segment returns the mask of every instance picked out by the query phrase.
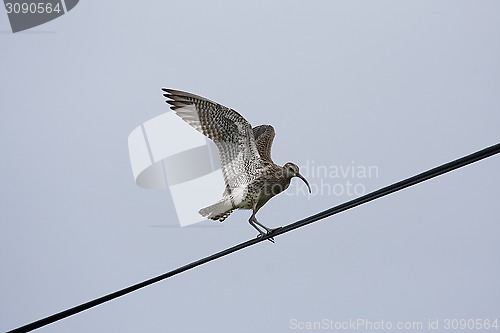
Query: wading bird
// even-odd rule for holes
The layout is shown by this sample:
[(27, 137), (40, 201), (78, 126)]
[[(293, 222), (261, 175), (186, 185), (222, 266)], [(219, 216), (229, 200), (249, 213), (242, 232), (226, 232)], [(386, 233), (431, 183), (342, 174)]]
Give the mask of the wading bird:
[[(210, 206), (200, 209), (199, 213), (204, 217), (222, 222), (236, 209), (252, 209), (252, 214), (248, 221), (259, 233), (258, 237), (272, 233), (279, 228), (272, 229), (265, 226), (256, 219), (256, 214), (263, 205), (274, 196), (287, 189), (293, 176), (303, 180), (311, 193), (309, 183), (299, 172), (299, 168), (296, 164), (289, 162), (280, 167), (271, 160), (271, 148), (275, 133), (274, 128), (270, 125), (261, 125), (253, 128), (247, 120), (234, 110), (202, 97), (186, 92), (163, 88), (164, 94), (173, 111), (186, 122), (194, 128), (212, 140), (218, 148), (222, 171), (225, 183), (225, 189), (222, 199)], [(267, 238), (273, 242), (273, 238)]]

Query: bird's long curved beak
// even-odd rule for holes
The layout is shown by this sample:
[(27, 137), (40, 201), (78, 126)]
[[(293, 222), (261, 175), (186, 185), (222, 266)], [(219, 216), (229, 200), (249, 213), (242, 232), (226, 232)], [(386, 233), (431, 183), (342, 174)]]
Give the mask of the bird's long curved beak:
[(311, 189), (309, 184), (307, 180), (299, 173), (297, 173), (296, 176), (297, 177), (304, 181), (308, 188), (309, 192), (310, 193), (311, 193)]

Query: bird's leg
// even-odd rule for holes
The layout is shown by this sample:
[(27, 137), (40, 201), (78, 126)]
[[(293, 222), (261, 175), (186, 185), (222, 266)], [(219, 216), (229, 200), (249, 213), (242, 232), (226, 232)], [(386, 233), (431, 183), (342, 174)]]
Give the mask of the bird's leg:
[[(249, 222), (257, 231), (258, 229), (259, 235), (256, 237), (261, 237), (267, 234), (268, 235), (272, 233), (274, 231), (281, 228), (281, 227), (273, 229), (267, 227), (262, 224), (257, 220), (255, 215), (256, 215), (257, 210), (254, 209), (252, 215), (249, 220)], [(274, 239), (271, 237), (267, 239), (273, 243), (274, 243)], [(259, 226), (266, 230), (266, 233), (259, 228), (258, 226)]]
[(259, 222), (255, 219), (254, 222), (258, 225), (265, 229), (268, 235), (269, 234), (270, 234), (276, 230), (283, 228), (281, 227), (273, 228), (269, 228), (265, 226)]
[(261, 224), (256, 220), (255, 213), (255, 211), (251, 216), (249, 220), (250, 225), (256, 229), (259, 233), (258, 237), (261, 237), (266, 234), (266, 233), (259, 228), (256, 223), (257, 223)]

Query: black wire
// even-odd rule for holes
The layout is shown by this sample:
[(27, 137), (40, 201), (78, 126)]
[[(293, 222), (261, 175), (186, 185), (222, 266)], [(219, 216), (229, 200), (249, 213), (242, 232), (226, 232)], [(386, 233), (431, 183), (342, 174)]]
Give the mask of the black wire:
[[(272, 235), (274, 237), (304, 226), (325, 218), (403, 189), (430, 179), (491, 156), (500, 153), (500, 143), (474, 153), (437, 167), (365, 195), (314, 215), (285, 226), (275, 231)], [(247, 241), (183, 266), (161, 275), (112, 293), (44, 318), (7, 332), (7, 333), (20, 332), (27, 332), (50, 324), (70, 316), (150, 285), (196, 267), (258, 243), (268, 239), (270, 235), (259, 238), (255, 238)]]

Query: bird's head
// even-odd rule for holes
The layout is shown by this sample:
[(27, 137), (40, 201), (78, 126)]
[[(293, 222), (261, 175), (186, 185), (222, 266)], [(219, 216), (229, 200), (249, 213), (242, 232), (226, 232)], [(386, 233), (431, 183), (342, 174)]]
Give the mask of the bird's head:
[(290, 179), (294, 177), (297, 177), (304, 181), (308, 188), (309, 192), (310, 193), (311, 193), (311, 189), (309, 184), (307, 180), (301, 175), (299, 171), (299, 167), (296, 164), (289, 162), (282, 167), (287, 178)]

